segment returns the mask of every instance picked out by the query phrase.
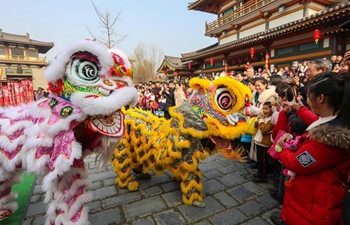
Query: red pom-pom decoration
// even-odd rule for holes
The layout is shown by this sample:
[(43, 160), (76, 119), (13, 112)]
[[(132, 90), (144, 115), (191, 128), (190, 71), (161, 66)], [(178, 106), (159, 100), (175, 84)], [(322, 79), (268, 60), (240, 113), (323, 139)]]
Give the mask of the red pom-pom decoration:
[(293, 182), (292, 184), (291, 180), (287, 180), (286, 182), (285, 180), (285, 186), (288, 188), (293, 188)]
[(48, 83), (49, 89), (50, 91), (54, 93), (58, 93), (62, 91), (63, 89), (63, 82), (61, 79), (57, 81), (57, 83), (50, 82)]

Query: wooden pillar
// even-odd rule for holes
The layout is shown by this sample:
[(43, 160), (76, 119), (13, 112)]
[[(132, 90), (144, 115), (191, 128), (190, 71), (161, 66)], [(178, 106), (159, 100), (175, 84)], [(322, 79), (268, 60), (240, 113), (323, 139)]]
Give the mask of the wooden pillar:
[(10, 55), (9, 44), (7, 43), (5, 43), (5, 49), (6, 59), (10, 59)]
[(312, 0), (301, 0), (299, 3), (299, 4), (304, 6), (303, 11), (303, 17), (309, 16), (309, 5), (311, 1)]
[(227, 74), (228, 70), (228, 64), (227, 63), (228, 57), (230, 53), (229, 52), (225, 52), (227, 53), (224, 53), (224, 70)]
[[(269, 64), (270, 58), (270, 46), (272, 46), (273, 42), (274, 41), (268, 41), (264, 43), (263, 44), (264, 48), (265, 46), (265, 69), (266, 69), (270, 70), (270, 62)], [(267, 67), (269, 68), (266, 68)]]
[(342, 42), (341, 47), (341, 54), (343, 57), (346, 51), (346, 33), (344, 32), (342, 33), (340, 33), (340, 37), (342, 41), (341, 44)]
[(237, 24), (235, 25), (234, 26), (235, 31), (236, 29), (237, 40), (239, 40), (240, 36), (240, 32), (239, 31), (241, 27), (241, 26)]
[(267, 11), (268, 12), (264, 12), (263, 17), (263, 18), (265, 21), (265, 30), (268, 30), (269, 28), (269, 19), (271, 16), (271, 14)]
[(338, 34), (332, 34), (331, 38), (330, 36), (331, 48), (331, 55), (337, 55), (338, 53), (338, 42), (339, 44), (338, 37), (339, 39)]

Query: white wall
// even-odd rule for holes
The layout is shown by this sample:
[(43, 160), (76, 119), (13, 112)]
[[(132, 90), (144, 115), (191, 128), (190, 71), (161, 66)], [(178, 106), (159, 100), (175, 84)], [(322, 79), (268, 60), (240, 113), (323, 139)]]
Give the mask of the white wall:
[(34, 68), (32, 69), (33, 75), (33, 81), (32, 79), (33, 85), (33, 89), (35, 89), (35, 90), (39, 87), (41, 87), (45, 89), (45, 91), (48, 86), (47, 82), (44, 77), (44, 73), (46, 69), (47, 68)]
[[(260, 32), (265, 31), (265, 23), (260, 25), (254, 27), (254, 28), (249, 29), (242, 32), (240, 32), (240, 38), (242, 38), (255, 34)], [(250, 26), (250, 24), (247, 25)]]
[(277, 19), (273, 20), (269, 22), (269, 29), (277, 27), (290, 22), (298, 20), (302, 18), (303, 18), (303, 11), (302, 9), (300, 10), (295, 12), (284, 16)]
[(235, 35), (227, 36), (229, 37), (225, 38), (220, 39), (219, 44), (220, 45), (233, 41), (237, 40), (237, 34), (233, 34)]

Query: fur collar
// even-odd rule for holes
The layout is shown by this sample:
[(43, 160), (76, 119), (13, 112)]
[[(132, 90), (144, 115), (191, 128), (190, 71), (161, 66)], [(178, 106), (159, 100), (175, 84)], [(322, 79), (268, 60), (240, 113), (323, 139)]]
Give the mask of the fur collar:
[(330, 146), (345, 149), (350, 149), (350, 130), (338, 125), (333, 125), (329, 123), (325, 123), (313, 128), (308, 132), (308, 136), (312, 139), (317, 141), (318, 142), (324, 143)]
[(258, 101), (260, 104), (264, 104), (267, 101), (272, 100), (276, 101), (277, 98), (276, 97), (277, 93), (276, 95), (275, 88), (277, 87), (273, 86), (268, 86), (268, 88), (263, 91), (259, 96)]

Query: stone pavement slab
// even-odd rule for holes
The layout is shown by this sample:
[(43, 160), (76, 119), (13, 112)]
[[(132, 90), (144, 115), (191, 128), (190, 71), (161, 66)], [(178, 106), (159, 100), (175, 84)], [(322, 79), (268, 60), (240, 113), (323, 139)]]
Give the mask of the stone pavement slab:
[[(94, 158), (89, 156), (86, 160), (89, 176), (92, 181), (91, 189), (94, 200), (88, 204), (90, 210), (89, 219), (92, 225), (185, 225), (189, 224), (202, 225), (267, 225), (272, 224), (269, 218), (271, 212), (281, 210), (280, 204), (270, 197), (268, 190), (273, 187), (272, 182), (260, 184), (251, 183), (252, 175), (255, 171), (236, 161), (228, 160), (218, 154), (201, 161), (199, 166), (203, 175), (203, 197), (206, 205), (203, 209), (192, 206), (187, 206), (182, 203), (182, 195), (179, 182), (173, 181), (169, 172), (159, 176), (154, 176), (150, 179), (144, 180), (139, 180), (139, 190), (130, 193), (126, 188), (121, 188), (114, 183), (118, 174), (114, 174), (112, 165), (107, 166), (100, 171), (94, 168)], [(45, 214), (46, 206), (43, 202), (44, 194), (41, 190), (41, 181), (37, 180), (30, 202), (23, 225), (43, 225), (45, 221)]]

